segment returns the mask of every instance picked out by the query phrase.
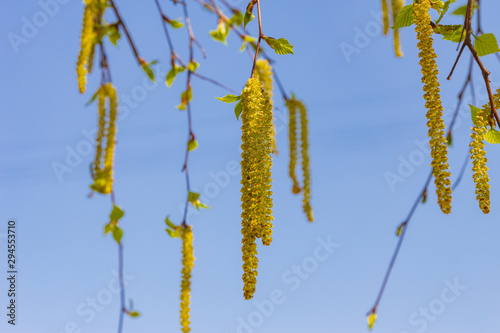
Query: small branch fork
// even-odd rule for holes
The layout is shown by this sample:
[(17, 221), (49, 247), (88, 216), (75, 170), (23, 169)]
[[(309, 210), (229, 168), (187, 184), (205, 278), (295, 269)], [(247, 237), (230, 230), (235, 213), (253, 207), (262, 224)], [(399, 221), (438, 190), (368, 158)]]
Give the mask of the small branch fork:
[[(495, 105), (491, 87), (489, 77), (490, 73), (485, 67), (477, 53), (473, 45), (471, 40), (472, 30), (472, 15), (474, 3), (474, 0), (468, 0), (466, 13), (462, 35), (465, 31), (465, 35), (462, 47), (461, 48), (449, 75), (447, 79), (450, 80), (461, 56), (465, 47), (467, 47), (471, 53), (474, 59), (481, 70), (482, 74), (486, 87), (488, 95), (491, 108), (491, 118), (490, 123), (493, 127), (496, 122), (500, 127), (500, 119)], [(480, 33), (481, 29), (480, 23), (478, 23), (478, 30)], [(479, 16), (478, 19), (479, 22)]]

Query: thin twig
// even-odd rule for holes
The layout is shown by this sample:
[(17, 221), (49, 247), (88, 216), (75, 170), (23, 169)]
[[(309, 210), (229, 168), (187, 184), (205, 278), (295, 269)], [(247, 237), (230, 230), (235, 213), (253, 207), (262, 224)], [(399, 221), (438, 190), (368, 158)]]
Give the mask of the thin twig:
[(118, 20), (118, 22), (122, 27), (128, 40), (134, 54), (138, 63), (142, 66), (146, 62), (139, 55), (138, 51), (133, 41), (124, 21), (119, 12), (114, 2), (114, 0), (109, 0), (112, 7)]
[(256, 1), (257, 5), (258, 17), (259, 35), (258, 40), (255, 51), (251, 75), (251, 79), (252, 78), (254, 77), (257, 59), (259, 53), (261, 40), (264, 36), (262, 30), (261, 10), (260, 9), (260, 0), (253, 0), (254, 4)]

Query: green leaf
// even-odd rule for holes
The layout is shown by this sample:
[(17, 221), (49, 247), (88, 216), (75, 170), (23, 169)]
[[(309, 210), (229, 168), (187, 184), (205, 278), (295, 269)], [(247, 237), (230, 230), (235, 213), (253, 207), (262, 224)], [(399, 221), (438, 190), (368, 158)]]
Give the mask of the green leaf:
[(242, 101), (240, 100), (235, 106), (234, 113), (235, 111), (235, 115), (237, 119), (238, 121), (239, 119), (239, 118), (242, 112)]
[(246, 29), (246, 25), (251, 21), (253, 20), (254, 16), (252, 12), (253, 12), (254, 4), (255, 6), (256, 2), (255, 0), (251, 0), (249, 4), (247, 5), (243, 21), (244, 27), (244, 29)]
[(167, 87), (170, 87), (172, 83), (177, 75), (178, 74), (184, 71), (185, 71), (185, 67), (178, 66), (175, 66), (167, 73), (166, 77), (166, 81)]
[(484, 56), (490, 54), (495, 53), (500, 51), (497, 41), (496, 37), (491, 33), (488, 33), (475, 37), (475, 40), (474, 47), (477, 52), (479, 56)]
[[(454, 15), (461, 16), (465, 17), (466, 15), (467, 5), (463, 5), (455, 9), (451, 14)], [(477, 3), (474, 3), (473, 10), (473, 14), (475, 9), (477, 9)]]
[(257, 38), (255, 38), (249, 35), (245, 35), (244, 39), (243, 37), (243, 42), (241, 48), (240, 47), (240, 52), (244, 50), (248, 43), (253, 43), (257, 41)]
[(195, 62), (196, 61), (192, 61), (188, 64), (187, 68), (192, 72), (195, 72), (198, 67), (199, 67), (199, 63)]
[(88, 106), (92, 104), (96, 99), (99, 93), (100, 89), (100, 87), (92, 96), (90, 100), (86, 103), (86, 106)]
[(485, 133), (484, 138), (488, 143), (495, 144), (499, 144), (500, 142), (500, 131), (497, 130), (493, 128), (490, 128), (486, 134)]
[(106, 233), (112, 232), (116, 225), (117, 224), (111, 221), (109, 223), (105, 224), (104, 230), (104, 234), (108, 234)]
[(401, 236), (402, 232), (403, 232), (405, 227), (406, 227), (406, 222), (402, 222), (404, 223), (401, 223), (398, 227), (396, 231), (396, 236)]
[(115, 205), (113, 205), (113, 208), (111, 213), (110, 214), (110, 221), (117, 221), (121, 219), (124, 215), (124, 211), (119, 207)]
[(196, 140), (192, 139), (188, 141), (188, 151), (192, 151), (196, 149), (198, 146), (198, 144)]
[(140, 313), (136, 311), (131, 311), (133, 312), (127, 312), (127, 314), (131, 317), (139, 317), (140, 315)]
[(155, 82), (155, 76), (153, 71), (150, 66), (154, 63), (146, 63), (142, 65), (141, 66), (141, 67), (151, 81)]
[(181, 93), (181, 104), (177, 106), (176, 107), (180, 110), (185, 110), (190, 100), (191, 102), (192, 98), (192, 90), (190, 87), (189, 89)]
[(434, 28), (435, 33), (443, 35), (443, 39), (458, 43), (461, 40), (462, 36), (463, 25), (439, 25)]
[(284, 38), (275, 39), (271, 37), (263, 37), (263, 38), (270, 47), (274, 49), (275, 53), (282, 55), (289, 54), (293, 54), (293, 45), (289, 45), (291, 44)]
[(168, 216), (167, 216), (165, 220), (165, 222), (167, 225), (169, 227), (173, 229), (175, 229), (177, 226), (171, 222)]
[(422, 194), (421, 200), (422, 199), (421, 203), (423, 204), (426, 203), (427, 199), (427, 187)]
[(392, 28), (397, 29), (410, 26), (414, 23), (414, 11), (413, 4), (409, 4), (411, 5), (404, 6), (400, 11)]
[(229, 19), (228, 24), (231, 25), (235, 24), (233, 25), (239, 26), (243, 23), (244, 17), (244, 15), (238, 10), (233, 10), (233, 16)]
[(233, 94), (229, 94), (223, 97), (214, 97), (217, 99), (225, 103), (233, 103), (241, 99), (241, 96), (231, 95)]
[(112, 231), (113, 237), (118, 244), (120, 244), (121, 240), (123, 236), (123, 231), (120, 227), (116, 226), (115, 226)]
[(178, 20), (168, 20), (167, 23), (171, 25), (174, 29), (178, 29), (183, 27), (184, 25), (183, 23)]
[(181, 234), (181, 227), (179, 226), (174, 229), (165, 229), (167, 233), (168, 233), (170, 237), (175, 238), (180, 238)]
[(209, 33), (214, 40), (222, 42), (224, 44), (226, 44), (226, 39), (229, 33), (230, 29), (228, 25), (222, 20), (220, 20), (218, 24), (217, 29), (215, 30), (210, 31)]
[(189, 192), (188, 197), (188, 201), (193, 204), (195, 201), (199, 200), (200, 194), (195, 192)]
[(114, 23), (116, 24), (109, 25), (106, 30), (106, 33), (111, 43), (116, 46), (118, 41), (120, 38), (121, 37), (118, 26), (118, 23)]
[(478, 122), (478, 117), (482, 112), (482, 110), (481, 109), (476, 107), (472, 105), (469, 105), (471, 110), (471, 115), (473, 124), (476, 126), (480, 126), (483, 124), (479, 123)]
[[(442, 19), (448, 10), (451, 3), (453, 3), (457, 0), (447, 0), (443, 5), (441, 9), (440, 17), (439, 18), (435, 23), (437, 26)], [(439, 9), (438, 12), (440, 11)]]

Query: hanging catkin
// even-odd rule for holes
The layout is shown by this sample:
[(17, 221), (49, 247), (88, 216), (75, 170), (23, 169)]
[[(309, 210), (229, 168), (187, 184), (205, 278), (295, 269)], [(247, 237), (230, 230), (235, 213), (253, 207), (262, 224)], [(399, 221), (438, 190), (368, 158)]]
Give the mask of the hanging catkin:
[(181, 233), (182, 245), (182, 275), (180, 299), (180, 321), (183, 333), (187, 333), (190, 332), (190, 303), (191, 281), (192, 268), (194, 267), (194, 260), (193, 237), (191, 226), (183, 225)]
[[(404, 6), (406, 1), (402, 0), (391, 0), (392, 22), (394, 26), (396, 19), (400, 11)], [(400, 38), (400, 34), (399, 29), (393, 29), (394, 46), (395, 54), (398, 57), (402, 57), (403, 55), (401, 48)]]
[(488, 214), (490, 210), (490, 189), (488, 173), (487, 174), (488, 167), (486, 166), (487, 158), (485, 157), (486, 153), (484, 149), (485, 145), (484, 140), (484, 136), (487, 132), (488, 120), (491, 112), (489, 105), (485, 105), (480, 111), (475, 120), (471, 135), (470, 151), (470, 155), (473, 165), (472, 172), (473, 170), (473, 178), (476, 189), (476, 198), (483, 213)]
[[(265, 90), (268, 94), (270, 99), (271, 105), (273, 104), (272, 100), (273, 92), (273, 71), (271, 66), (268, 60), (262, 59), (258, 59), (256, 63), (255, 72), (255, 78), (261, 81)], [(277, 156), (278, 153), (276, 142), (276, 133), (275, 129), (274, 120), (273, 121), (271, 139), (272, 139), (271, 144), (271, 152)]]
[(258, 261), (255, 240), (261, 237), (263, 245), (269, 245), (272, 240), (272, 202), (271, 155), (272, 107), (269, 96), (258, 79), (250, 78), (241, 94), (242, 106), (242, 153), (241, 170), (242, 178), (241, 182), (242, 218), (242, 239), (244, 295), (245, 299), (252, 299), (255, 288)]
[(438, 203), (443, 213), (448, 214), (451, 210), (451, 188), (450, 175), (447, 154), (447, 141), (444, 130), (445, 126), (442, 118), (443, 112), (439, 92), (438, 69), (435, 61), (436, 55), (433, 48), (433, 41), (432, 37), (433, 31), (430, 24), (431, 18), (429, 14), (430, 2), (427, 0), (417, 0), (414, 4), (414, 17), (416, 28), (418, 43), (421, 71), (423, 75), (422, 80), (424, 84), (423, 91), (425, 92), (424, 97), (426, 101), (425, 105), (428, 110), (427, 115), (429, 129), (428, 134), (430, 140), (433, 174), (435, 178), (436, 192), (438, 199)]
[[(308, 129), (308, 123), (307, 110), (302, 101), (296, 99), (294, 95), (292, 98), (285, 101), (289, 112), (289, 151), (290, 155), (289, 166), (289, 174), (293, 184), (292, 191), (295, 195), (303, 191), (303, 209), (307, 217), (308, 221), (313, 222), (314, 220), (313, 214), (310, 202), (311, 200), (311, 190), (310, 167), (309, 152)], [(303, 184), (302, 189), (297, 178), (296, 172), (299, 155), (301, 160), (302, 178)], [(300, 135), (297, 137), (297, 116), (300, 116)], [(300, 142), (300, 155), (297, 150), (299, 140)]]
[[(99, 88), (98, 93), (98, 128), (96, 140), (96, 152), (93, 164), (92, 175), (94, 179), (94, 183), (90, 186), (92, 190), (104, 194), (111, 194), (113, 186), (113, 168), (116, 131), (117, 109), (117, 98), (116, 91), (111, 83), (106, 83)], [(108, 112), (106, 109), (106, 99), (108, 102)]]
[(93, 52), (92, 50), (93, 46), (93, 41), (95, 37), (94, 26), (94, 8), (92, 0), (86, 0), (85, 4), (82, 27), (80, 42), (80, 49), (77, 62), (77, 69), (76, 67), (77, 75), (78, 85), (80, 93), (85, 93), (86, 83), (87, 67), (90, 56)]
[(308, 129), (308, 123), (307, 110), (305, 106), (302, 101), (296, 100), (300, 115), (301, 133), (300, 137), (301, 143), (301, 157), (302, 161), (303, 183), (303, 209), (306, 214), (307, 218), (309, 222), (313, 222), (314, 220), (313, 214), (310, 202), (311, 200), (311, 190), (310, 167), (309, 152)]
[(389, 28), (389, 12), (387, 0), (381, 0), (382, 8), (383, 27), (383, 34), (386, 35), (388, 34)]

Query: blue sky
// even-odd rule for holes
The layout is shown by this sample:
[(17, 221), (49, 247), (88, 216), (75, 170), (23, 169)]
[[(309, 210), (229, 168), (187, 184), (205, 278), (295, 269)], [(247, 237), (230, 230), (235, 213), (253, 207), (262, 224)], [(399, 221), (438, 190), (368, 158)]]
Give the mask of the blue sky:
[[(190, 168), (193, 187), (202, 193), (212, 209), (192, 215), (196, 260), (192, 285), (192, 331), (208, 333), (327, 332), (367, 332), (365, 313), (371, 308), (396, 243), (395, 228), (404, 219), (428, 174), (430, 160), (426, 153), (427, 131), (414, 30), (409, 28), (402, 31), (403, 59), (393, 57), (391, 38), (381, 35), (379, 1), (313, 1), (306, 3), (293, 0), (284, 4), (264, 0), (261, 8), (265, 35), (287, 38), (294, 46), (295, 55), (279, 56), (276, 68), (286, 89), (304, 100), (309, 110), (314, 224), (308, 224), (301, 210), (301, 198), (292, 195), (288, 176), (287, 137), (284, 103), (276, 90), (278, 156), (273, 161), (275, 229), (271, 247), (259, 247), (258, 287), (253, 301), (245, 301), (242, 296), (239, 174), (234, 168), (239, 163), (240, 127), (230, 106), (214, 99), (227, 92), (200, 80), (194, 80), (193, 121), (199, 147), (191, 156)], [(44, 1), (3, 2), (0, 22), (1, 52), (0, 151), (0, 214), (3, 234), (9, 218), (17, 220), (19, 273), (18, 324), (12, 329), (2, 313), (1, 331), (30, 333), (107, 332), (116, 330), (120, 305), (116, 289), (117, 247), (111, 237), (101, 234), (110, 211), (109, 197), (95, 196), (88, 200), (91, 156), (89, 136), (96, 127), (96, 106), (84, 106), (99, 83), (97, 73), (90, 77), (86, 96), (78, 94), (75, 70), (83, 6), (80, 1), (59, 1), (51, 16), (42, 14)], [(186, 114), (176, 109), (184, 78), (167, 90), (162, 78), (168, 70), (168, 50), (153, 1), (117, 1), (119, 7), (143, 58), (157, 60), (158, 85), (151, 85), (137, 64), (124, 38), (117, 47), (107, 46), (113, 79), (121, 100), (115, 166), (117, 203), (126, 211), (123, 218), (127, 296), (143, 316), (125, 320), (124, 332), (179, 332), (180, 241), (164, 233), (164, 217), (180, 222), (185, 190), (184, 175), (180, 173), (186, 136)], [(490, 170), (492, 210), (484, 217), (475, 201), (470, 164), (459, 188), (454, 192), (452, 215), (441, 214), (431, 185), (428, 203), (419, 207), (413, 219), (379, 309), (375, 332), (413, 333), (418, 332), (492, 333), (500, 331), (499, 246), (500, 158), (496, 146), (487, 146)], [(195, 33), (209, 55), (205, 61), (198, 52), (201, 73), (240, 91), (252, 69), (248, 54), (238, 52), (240, 41), (231, 35), (226, 46), (212, 41), (207, 32), (217, 25), (213, 16), (189, 1)], [(466, 74), (468, 56), (462, 59), (452, 81), (444, 80), (456, 56), (455, 45), (436, 38), (443, 104), (449, 120)], [(467, 94), (456, 128), (450, 163), (454, 180), (468, 149), (470, 117), (466, 104), (474, 101)], [(500, 4), (490, 1), (483, 4), (483, 31), (499, 34), (496, 17)], [(494, 55), (484, 58), (495, 89), (500, 83), (500, 65)], [(8, 40), (10, 32), (23, 37), (23, 26), (36, 21), (38, 25), (17, 48)], [(482, 77), (475, 67), (474, 80), (478, 106), (486, 102)], [(186, 55), (186, 31), (173, 32), (179, 54)], [(404, 181), (390, 186), (385, 177), (387, 172), (404, 174)], [(58, 176), (52, 167), (55, 162), (66, 164), (72, 171)], [(359, 50), (347, 58), (339, 46), (349, 44)], [(7, 284), (3, 281), (0, 300), (5, 311)], [(181, 9), (165, 6), (173, 18), (182, 16)], [(364, 43), (355, 45), (360, 31), (367, 33)], [(448, 24), (460, 24), (459, 17), (448, 17)], [(6, 259), (5, 240), (1, 239), (2, 257)], [(397, 169), (411, 159), (409, 170)], [(243, 8), (243, 0), (229, 2)], [(248, 26), (255, 33), (255, 21)]]

